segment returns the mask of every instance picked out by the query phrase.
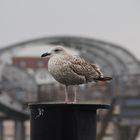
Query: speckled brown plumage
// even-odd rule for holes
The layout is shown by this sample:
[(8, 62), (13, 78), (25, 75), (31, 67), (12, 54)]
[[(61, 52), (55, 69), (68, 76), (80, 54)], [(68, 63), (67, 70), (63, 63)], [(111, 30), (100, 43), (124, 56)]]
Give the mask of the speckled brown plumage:
[(109, 77), (104, 77), (102, 72), (100, 71), (99, 67), (93, 64), (91, 64), (87, 62), (83, 59), (78, 56), (74, 56), (67, 53), (64, 48), (60, 47), (57, 47), (51, 51), (51, 53), (44, 54), (42, 55), (43, 57), (47, 55), (50, 58), (48, 62), (48, 70), (54, 78), (54, 79), (63, 84), (67, 86), (72, 85), (77, 85), (86, 83), (99, 80), (105, 81), (106, 80), (111, 80), (111, 78)]

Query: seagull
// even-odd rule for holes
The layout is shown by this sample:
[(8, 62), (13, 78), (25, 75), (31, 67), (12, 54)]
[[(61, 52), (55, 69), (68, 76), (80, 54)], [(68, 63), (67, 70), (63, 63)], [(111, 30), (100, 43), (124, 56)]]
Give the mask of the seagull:
[[(103, 76), (103, 74), (100, 69), (99, 66), (90, 63), (86, 61), (82, 58), (78, 56), (74, 55), (68, 53), (64, 47), (60, 46), (56, 46), (49, 52), (44, 53), (40, 56), (43, 57), (47, 57), (49, 58), (48, 63), (48, 70), (50, 74), (54, 77), (54, 79), (64, 85), (65, 85), (65, 103), (67, 103), (69, 102), (68, 97), (68, 86), (72, 85), (76, 85), (85, 84), (93, 81), (97, 82), (98, 81), (109, 81), (113, 78)], [(76, 103), (76, 89), (74, 92), (74, 99), (73, 103)]]

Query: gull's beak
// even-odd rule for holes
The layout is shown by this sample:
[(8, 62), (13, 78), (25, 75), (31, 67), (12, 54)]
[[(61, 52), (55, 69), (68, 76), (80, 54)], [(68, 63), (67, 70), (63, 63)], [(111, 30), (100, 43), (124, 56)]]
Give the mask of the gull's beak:
[(41, 55), (41, 57), (45, 57), (51, 55), (51, 53), (45, 53)]

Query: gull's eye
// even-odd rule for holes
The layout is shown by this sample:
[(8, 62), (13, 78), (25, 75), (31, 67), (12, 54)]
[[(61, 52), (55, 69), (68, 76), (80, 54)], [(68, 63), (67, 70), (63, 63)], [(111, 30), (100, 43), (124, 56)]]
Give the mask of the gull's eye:
[(56, 49), (53, 51), (57, 52), (62, 51), (60, 49)]
[(58, 52), (59, 50), (60, 49), (55, 49), (55, 52)]

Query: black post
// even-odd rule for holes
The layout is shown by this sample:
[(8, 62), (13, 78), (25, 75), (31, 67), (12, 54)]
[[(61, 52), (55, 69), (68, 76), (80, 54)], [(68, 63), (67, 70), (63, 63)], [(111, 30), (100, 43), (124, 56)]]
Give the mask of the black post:
[(95, 104), (61, 104), (57, 103), (55, 104), (31, 104), (29, 105), (31, 110), (30, 120), (31, 124), (31, 140), (96, 140), (96, 110), (99, 109), (107, 109), (111, 106), (107, 105)]

